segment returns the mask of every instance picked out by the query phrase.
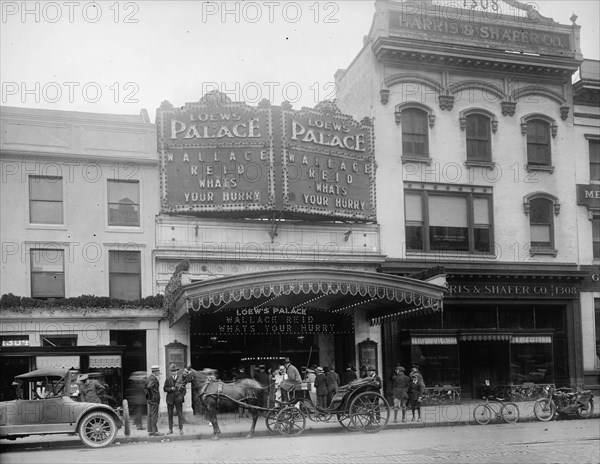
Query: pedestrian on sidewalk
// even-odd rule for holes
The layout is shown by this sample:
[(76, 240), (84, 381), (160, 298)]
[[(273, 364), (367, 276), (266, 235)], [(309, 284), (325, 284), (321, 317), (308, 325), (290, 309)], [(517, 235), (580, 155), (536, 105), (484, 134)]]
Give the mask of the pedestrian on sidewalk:
[(104, 394), (105, 388), (101, 383), (94, 379), (89, 378), (88, 374), (81, 374), (77, 380), (81, 383), (80, 387), (80, 391), (81, 401), (85, 402), (96, 403), (101, 403), (100, 395)]
[(350, 363), (347, 363), (345, 372), (343, 374), (342, 381), (342, 385), (346, 385), (353, 381), (357, 379), (357, 376), (355, 371)]
[(174, 364), (170, 364), (170, 375), (164, 382), (163, 390), (167, 393), (166, 398), (168, 418), (169, 435), (173, 434), (173, 422), (174, 410), (176, 410), (180, 435), (184, 435), (183, 428), (184, 419), (183, 416), (183, 408), (182, 408), (186, 390), (182, 377), (178, 375), (178, 369)]
[(418, 413), (418, 422), (421, 422), (421, 412), (420, 407), (421, 397), (423, 393), (424, 389), (422, 377), (416, 372), (412, 372), (410, 375), (410, 379), (411, 379), (408, 392), (412, 415), (411, 421), (415, 422), (415, 409)]
[(328, 392), (327, 405), (331, 404), (332, 399), (340, 385), (340, 379), (339, 375), (335, 371), (335, 366), (332, 365), (328, 368), (324, 368), (325, 372), (328, 382)]
[(146, 408), (146, 400), (144, 394), (144, 386), (147, 380), (147, 373), (144, 371), (134, 371), (129, 378), (129, 387), (126, 392), (127, 399), (130, 406), (133, 410), (134, 420), (137, 430), (146, 430), (143, 426), (142, 417)]
[(283, 381), (289, 379), (285, 371), (285, 366), (280, 365), (278, 370), (274, 372), (273, 378), (275, 389), (275, 406), (277, 406), (277, 403), (282, 401), (282, 395), (281, 384)]
[(328, 381), (323, 369), (320, 365), (316, 370), (316, 375), (314, 383), (316, 389), (317, 399), (318, 406), (323, 409), (327, 409), (328, 387)]
[(162, 436), (163, 434), (159, 432), (157, 426), (160, 397), (159, 382), (160, 370), (158, 365), (153, 365), (151, 368), (151, 375), (149, 376), (144, 389), (146, 399), (148, 406), (148, 410), (147, 427), (149, 436)]
[(309, 392), (309, 397), (313, 404), (317, 405), (317, 398), (316, 389), (314, 383), (316, 376), (316, 366), (317, 365), (313, 364), (306, 369), (306, 375), (305, 379), (308, 384)]
[(405, 375), (405, 368), (399, 364), (397, 364), (393, 376), (393, 385), (392, 389), (394, 409), (394, 422), (397, 422), (398, 410), (402, 409), (402, 422), (406, 422), (406, 412), (407, 402), (409, 398), (408, 392), (410, 384), (410, 380), (408, 376)]

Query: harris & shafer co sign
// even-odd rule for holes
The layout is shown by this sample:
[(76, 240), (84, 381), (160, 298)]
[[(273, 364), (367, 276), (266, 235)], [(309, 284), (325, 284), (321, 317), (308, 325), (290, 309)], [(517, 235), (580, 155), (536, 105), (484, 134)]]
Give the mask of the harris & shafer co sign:
[(314, 109), (292, 110), (290, 105), (272, 106), (267, 102), (255, 107), (229, 100), (222, 94), (207, 94), (199, 103), (187, 103), (183, 108), (174, 108), (166, 102), (157, 111), (158, 137), (161, 165), (161, 189), (162, 211), (190, 214), (257, 216), (279, 212), (286, 217), (309, 217), (315, 219), (349, 219), (357, 221), (375, 221), (373, 140), (372, 127), (369, 121), (358, 122), (340, 112), (333, 104), (320, 104)]

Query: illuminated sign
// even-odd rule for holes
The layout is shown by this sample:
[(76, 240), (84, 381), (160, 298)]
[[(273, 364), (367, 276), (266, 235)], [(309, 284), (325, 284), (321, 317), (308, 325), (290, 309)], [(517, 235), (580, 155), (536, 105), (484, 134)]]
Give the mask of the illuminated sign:
[(270, 108), (253, 108), (241, 103), (218, 104), (188, 104), (180, 109), (158, 110), (157, 120), (159, 125), (159, 148), (161, 152), (162, 208), (164, 212), (220, 212), (243, 211), (266, 211), (274, 209), (273, 182), (273, 147), (270, 141)]
[(245, 308), (216, 313), (208, 315), (199, 316), (198, 334), (209, 335), (248, 335), (257, 334), (280, 335), (326, 333), (351, 333), (353, 329), (353, 321), (352, 316), (345, 314), (334, 314), (329, 312), (303, 308), (288, 308), (267, 307), (263, 308)]
[(290, 106), (278, 107), (266, 103), (254, 108), (242, 103), (232, 103), (220, 93), (209, 98), (177, 108), (165, 103), (157, 112), (158, 138), (161, 167), (161, 199), (163, 212), (172, 213), (242, 216), (250, 213), (254, 216), (271, 216), (273, 211), (278, 211), (285, 217), (338, 220), (375, 221), (373, 126), (355, 121), (349, 116), (343, 115), (332, 105), (322, 105), (321, 110), (313, 109), (292, 110)]
[(284, 198), (285, 210), (300, 213), (363, 220), (375, 220), (374, 197), (374, 172), (372, 139), (372, 127), (363, 125), (347, 117), (304, 109), (300, 111), (282, 111), (284, 147), (283, 154), (284, 176)]

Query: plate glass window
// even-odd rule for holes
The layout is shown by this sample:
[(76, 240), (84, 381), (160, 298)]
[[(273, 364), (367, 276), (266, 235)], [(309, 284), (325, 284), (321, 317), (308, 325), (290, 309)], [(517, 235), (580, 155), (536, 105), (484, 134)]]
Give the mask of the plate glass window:
[(139, 181), (126, 181), (108, 180), (108, 224), (111, 226), (139, 226), (140, 222), (139, 217), (140, 204)]
[(592, 221), (593, 243), (593, 260), (600, 260), (600, 214), (595, 214)]
[(490, 118), (484, 115), (478, 114), (474, 114), (466, 116), (466, 128), (467, 150), (467, 160), (472, 161), (483, 161), (487, 162), (491, 161), (491, 125)]
[(65, 296), (64, 273), (64, 251), (55, 249), (35, 249), (30, 252), (31, 270), (31, 296), (34, 298), (61, 298)]
[(440, 194), (429, 191), (417, 192), (406, 191), (405, 196), (405, 207), (406, 241), (408, 250), (417, 250), (428, 251), (447, 250), (459, 252), (476, 252), (487, 253), (491, 252), (492, 230), (490, 195), (477, 195), (472, 193)]
[(416, 157), (428, 157), (428, 116), (426, 111), (416, 108), (407, 108), (402, 111), (402, 155)]
[(531, 241), (531, 247), (539, 249), (552, 249), (554, 245), (553, 234), (553, 202), (544, 198), (537, 198), (530, 201), (530, 219)]
[(109, 293), (111, 298), (127, 300), (136, 300), (141, 298), (141, 256), (140, 252), (134, 251), (109, 251)]
[(541, 120), (530, 120), (527, 124), (527, 161), (529, 165), (550, 166), (550, 126), (548, 122)]
[(29, 212), (31, 224), (63, 224), (63, 186), (62, 177), (36, 176), (29, 176)]

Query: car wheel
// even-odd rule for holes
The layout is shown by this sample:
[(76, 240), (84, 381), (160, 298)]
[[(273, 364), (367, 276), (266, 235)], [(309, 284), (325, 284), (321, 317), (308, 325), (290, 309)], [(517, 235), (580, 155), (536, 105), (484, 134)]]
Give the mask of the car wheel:
[(79, 427), (79, 435), (82, 442), (86, 445), (93, 448), (99, 448), (109, 445), (115, 439), (117, 432), (117, 426), (113, 417), (108, 413), (100, 411), (95, 411), (86, 415), (82, 420)]

